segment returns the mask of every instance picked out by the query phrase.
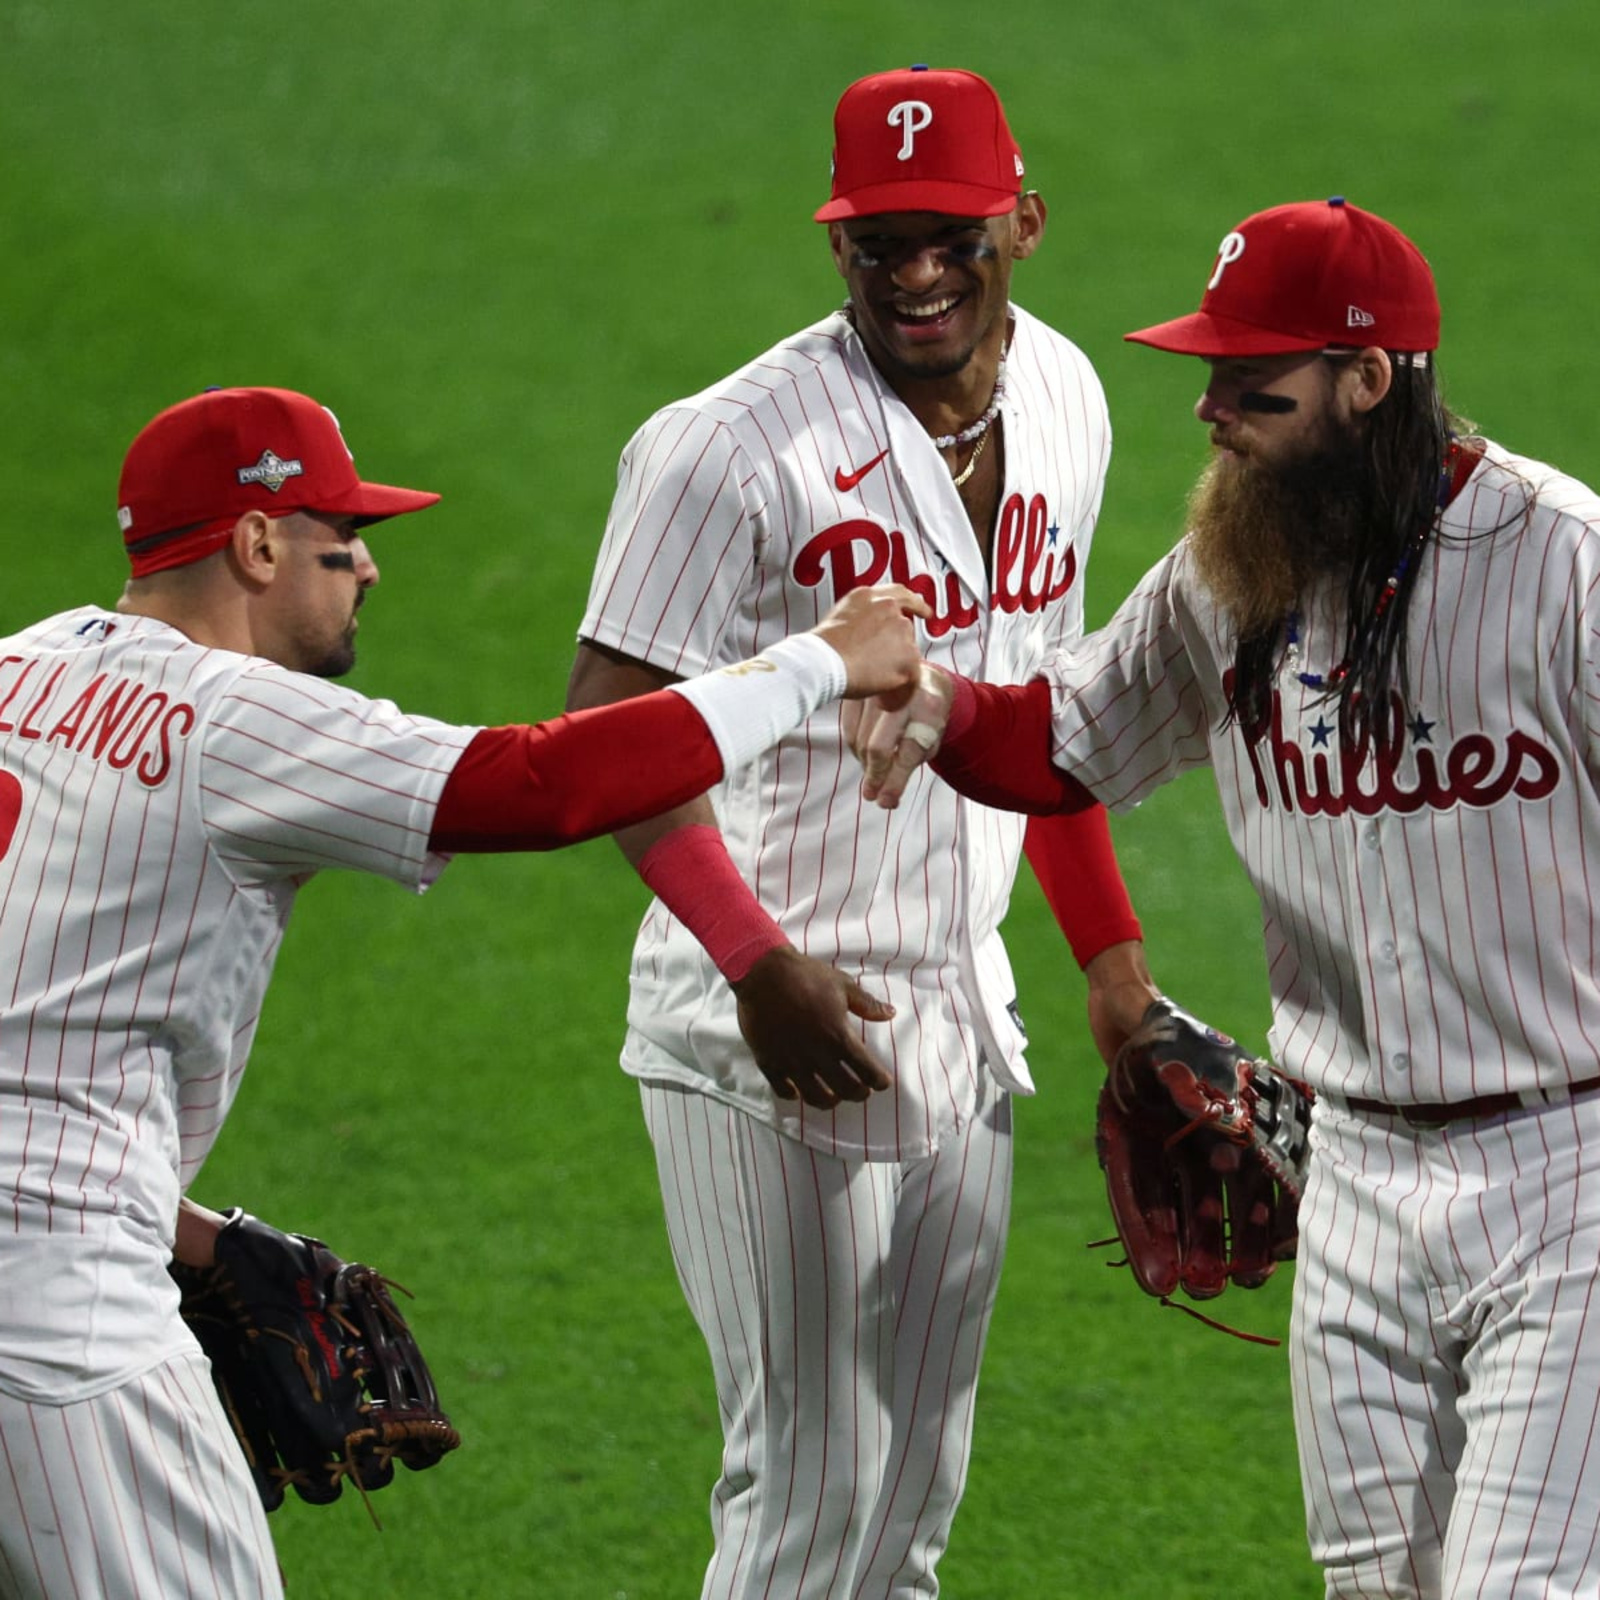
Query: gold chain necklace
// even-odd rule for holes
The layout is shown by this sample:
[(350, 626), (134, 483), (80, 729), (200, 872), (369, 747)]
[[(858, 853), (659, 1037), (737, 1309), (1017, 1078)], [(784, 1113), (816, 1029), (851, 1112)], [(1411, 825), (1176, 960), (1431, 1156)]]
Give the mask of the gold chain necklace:
[(983, 454), (989, 438), (989, 433), (987, 428), (979, 437), (966, 467), (951, 479), (953, 486), (959, 489), (970, 479), (980, 458)]

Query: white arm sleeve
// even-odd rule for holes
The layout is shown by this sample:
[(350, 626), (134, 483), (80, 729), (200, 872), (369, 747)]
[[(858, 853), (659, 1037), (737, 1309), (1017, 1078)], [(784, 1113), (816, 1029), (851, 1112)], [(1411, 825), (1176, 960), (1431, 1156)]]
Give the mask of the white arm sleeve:
[(750, 761), (799, 726), (820, 707), (841, 695), (847, 686), (847, 671), (843, 658), (819, 636), (807, 632), (779, 641), (754, 658), (669, 687), (689, 700), (706, 723), (722, 755), (726, 773)]

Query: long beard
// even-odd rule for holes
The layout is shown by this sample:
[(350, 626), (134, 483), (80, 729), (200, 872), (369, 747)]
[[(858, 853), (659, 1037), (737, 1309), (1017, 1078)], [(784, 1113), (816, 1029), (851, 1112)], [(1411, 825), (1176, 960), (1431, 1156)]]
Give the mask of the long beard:
[(1337, 426), (1323, 433), (1292, 459), (1269, 466), (1250, 458), (1210, 461), (1191, 494), (1189, 502), (1190, 541), (1197, 571), (1240, 638), (1248, 638), (1278, 627), (1288, 614), (1304, 606), (1310, 593), (1329, 577), (1347, 576), (1372, 533), (1373, 480), (1358, 431)]

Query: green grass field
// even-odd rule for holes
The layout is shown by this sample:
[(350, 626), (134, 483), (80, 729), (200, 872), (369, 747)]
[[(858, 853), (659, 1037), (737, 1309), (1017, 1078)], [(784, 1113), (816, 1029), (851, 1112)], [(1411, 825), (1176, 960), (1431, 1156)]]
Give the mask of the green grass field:
[[(1248, 211), (1337, 192), (1395, 219), (1434, 261), (1445, 307), (1444, 369), (1455, 404), (1505, 443), (1600, 479), (1592, 338), (1600, 12), (1586, 0), (1355, 0), (1325, 8), (1180, 0), (699, 4), (282, 3), (252, 14), (205, 3), (8, 0), (0, 9), (0, 520), (0, 631), (120, 589), (114, 482), (126, 441), (155, 410), (214, 382), (302, 387), (336, 407), (367, 475), (441, 490), (444, 504), (375, 537), (385, 580), (365, 614), (356, 687), (472, 723), (532, 718), (558, 709), (619, 449), (642, 417), (823, 313), (840, 293), (811, 211), (826, 194), (831, 105), (853, 77), (911, 60), (976, 68), (998, 84), (1052, 221), (1015, 295), (1080, 341), (1103, 373), (1119, 441), (1090, 578), (1090, 616), (1100, 619), (1173, 539), (1204, 436), (1189, 414), (1201, 368), (1121, 343), (1123, 331), (1193, 307), (1219, 237)], [(607, 841), (543, 859), (460, 861), (421, 904), (373, 882), (320, 879), (302, 896), (239, 1105), (195, 1193), (325, 1237), (416, 1290), (415, 1320), (467, 1445), (444, 1465), (378, 1496), (379, 1534), (352, 1495), (328, 1510), (291, 1503), (272, 1519), (293, 1600), (372, 1592), (406, 1600), (672, 1600), (697, 1594), (718, 1438), (703, 1350), (673, 1281), (635, 1090), (616, 1070), (629, 943), (646, 896)], [(1042, 1094), (1020, 1107), (1016, 1222), (983, 1388), (969, 1490), (941, 1575), (953, 1600), (1292, 1600), (1321, 1592), (1304, 1552), (1284, 1352), (1236, 1342), (1149, 1303), (1087, 1243), (1108, 1231), (1088, 1130), (1100, 1072), (1082, 1025), (1082, 983), (1029, 881), (1008, 923)], [(1159, 979), (1184, 1002), (1256, 1044), (1267, 1023), (1257, 917), (1202, 776), (1174, 786), (1116, 829)], [(1220, 1310), (1257, 1332), (1285, 1330), (1288, 1273)]]

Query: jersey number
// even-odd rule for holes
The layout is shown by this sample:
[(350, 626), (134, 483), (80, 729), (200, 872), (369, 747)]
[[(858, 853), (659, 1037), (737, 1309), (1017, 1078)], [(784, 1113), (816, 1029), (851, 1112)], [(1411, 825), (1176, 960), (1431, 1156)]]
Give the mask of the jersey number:
[(0, 770), (0, 858), (4, 857), (11, 844), (21, 812), (22, 792), (20, 781), (12, 774)]

